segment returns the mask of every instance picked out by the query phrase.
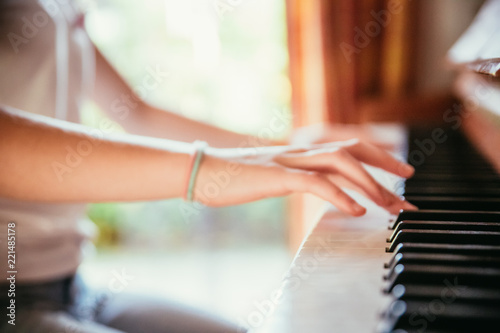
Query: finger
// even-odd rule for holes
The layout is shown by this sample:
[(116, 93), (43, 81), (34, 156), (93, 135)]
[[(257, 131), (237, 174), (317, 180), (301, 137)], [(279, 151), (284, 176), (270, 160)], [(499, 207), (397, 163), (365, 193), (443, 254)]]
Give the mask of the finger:
[(333, 151), (330, 149), (323, 149), (300, 154), (288, 154), (280, 156), (275, 160), (279, 163), (294, 168), (298, 168), (325, 173), (330, 173), (332, 174), (339, 173), (356, 185), (371, 199), (378, 204), (384, 206), (389, 206), (395, 201), (394, 196), (374, 179), (359, 162), (344, 149), (336, 149)]
[(414, 211), (419, 209), (414, 205), (403, 199), (399, 198), (393, 205), (386, 207), (384, 207), (387, 211), (395, 215), (400, 214), (398, 213), (402, 210), (408, 211)]
[[(359, 187), (359, 186), (348, 179), (339, 174), (329, 174), (327, 176), (329, 180), (338, 186), (342, 188), (347, 188), (355, 191), (359, 193), (368, 198), (369, 198), (369, 194), (365, 192), (363, 188)], [(399, 197), (394, 194), (389, 192), (392, 197), (392, 203), (386, 206), (382, 206), (384, 209), (393, 214), (397, 214), (401, 209), (406, 210), (418, 210), (418, 208), (403, 198)]]
[(290, 177), (286, 184), (289, 191), (295, 192), (312, 193), (331, 203), (339, 209), (344, 212), (354, 216), (360, 216), (366, 213), (366, 209), (360, 205), (340, 188), (328, 180), (326, 176), (317, 173), (300, 171), (299, 172), (295, 171), (289, 172)]
[(376, 203), (382, 206), (388, 206), (393, 204), (395, 200), (394, 195), (376, 181), (368, 172), (358, 160), (357, 160), (345, 150), (341, 149), (334, 153), (327, 155), (328, 157), (330, 167), (334, 169), (360, 188), (371, 199)]
[(351, 181), (340, 174), (331, 174), (331, 173), (326, 175), (327, 178), (333, 183), (339, 187), (344, 188), (346, 188), (357, 192), (361, 194), (366, 197), (370, 196), (362, 188), (355, 184)]
[(362, 162), (382, 169), (405, 178), (411, 177), (414, 173), (414, 168), (410, 165), (402, 161), (399, 161), (386, 151), (364, 142), (360, 142), (344, 147), (354, 157)]

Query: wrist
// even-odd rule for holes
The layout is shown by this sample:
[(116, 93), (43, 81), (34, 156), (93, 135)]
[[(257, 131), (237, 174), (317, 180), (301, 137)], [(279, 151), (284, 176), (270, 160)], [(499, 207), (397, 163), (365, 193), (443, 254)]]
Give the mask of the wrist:
[[(243, 169), (242, 163), (232, 158), (217, 156), (212, 154), (213, 149), (209, 149), (204, 155), (199, 169), (197, 178), (193, 190), (193, 200), (206, 205), (219, 205), (224, 200), (221, 200), (221, 195), (223, 198), (229, 186), (233, 183), (236, 177), (240, 175)], [(227, 149), (216, 149), (220, 151), (219, 152)]]

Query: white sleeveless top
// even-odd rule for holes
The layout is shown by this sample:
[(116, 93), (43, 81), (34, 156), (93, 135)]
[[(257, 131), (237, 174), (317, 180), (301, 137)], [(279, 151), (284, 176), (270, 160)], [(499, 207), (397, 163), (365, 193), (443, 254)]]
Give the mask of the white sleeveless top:
[[(0, 104), (29, 112), (74, 122), (79, 122), (79, 107), (92, 85), (95, 70), (92, 46), (82, 26), (83, 18), (71, 1), (45, 0), (0, 0)], [(96, 227), (84, 216), (86, 204), (52, 204), (17, 201), (0, 198), (0, 277), (2, 282), (6, 280), (6, 272), (10, 270), (7, 266), (7, 224), (12, 221), (16, 223), (16, 277), (19, 282), (41, 282), (66, 276), (75, 272), (82, 259), (84, 250), (96, 233)]]

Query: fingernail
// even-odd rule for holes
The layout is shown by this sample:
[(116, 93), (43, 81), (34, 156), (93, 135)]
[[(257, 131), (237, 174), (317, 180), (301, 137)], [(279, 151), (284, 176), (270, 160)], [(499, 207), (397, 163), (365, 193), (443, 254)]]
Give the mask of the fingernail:
[(366, 209), (358, 204), (356, 203), (354, 203), (352, 207), (355, 214), (358, 215), (363, 215), (366, 211)]
[(413, 174), (415, 171), (414, 167), (408, 164), (404, 164), (404, 168), (403, 166), (405, 172), (409, 174)]
[(404, 201), (403, 204), (403, 209), (408, 210), (418, 210), (418, 207), (412, 204), (407, 201)]

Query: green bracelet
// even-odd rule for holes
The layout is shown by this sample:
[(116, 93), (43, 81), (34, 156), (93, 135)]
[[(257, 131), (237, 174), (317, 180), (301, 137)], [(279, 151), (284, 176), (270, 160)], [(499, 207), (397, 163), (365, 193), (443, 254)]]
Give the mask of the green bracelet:
[(195, 182), (199, 168), (204, 152), (205, 148), (207, 147), (207, 143), (203, 141), (195, 141), (194, 144), (196, 148), (194, 163), (191, 171), (188, 185), (187, 190), (186, 200), (190, 202), (193, 201), (193, 191)]

